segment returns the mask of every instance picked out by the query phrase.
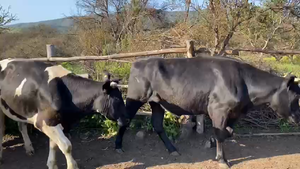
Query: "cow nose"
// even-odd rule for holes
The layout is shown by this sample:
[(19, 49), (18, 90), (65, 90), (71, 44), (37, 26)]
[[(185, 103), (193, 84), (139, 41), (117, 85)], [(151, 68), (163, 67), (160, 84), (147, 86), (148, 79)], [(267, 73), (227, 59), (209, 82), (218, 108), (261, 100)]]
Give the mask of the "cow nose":
[(294, 124), (296, 123), (293, 117), (290, 116), (288, 119), (288, 122)]
[(298, 125), (299, 121), (298, 113), (297, 115), (293, 114), (290, 116), (289, 116), (288, 120), (289, 122), (298, 126), (299, 124)]

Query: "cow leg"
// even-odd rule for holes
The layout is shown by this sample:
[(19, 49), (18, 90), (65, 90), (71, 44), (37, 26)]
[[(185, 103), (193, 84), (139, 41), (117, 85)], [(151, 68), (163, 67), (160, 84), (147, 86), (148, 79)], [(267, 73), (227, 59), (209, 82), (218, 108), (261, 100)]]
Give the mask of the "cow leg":
[(230, 165), (225, 156), (224, 149), (223, 150), (223, 145), (225, 140), (228, 136), (228, 133), (226, 129), (222, 129), (222, 130), (218, 128), (213, 129), (215, 130), (216, 140), (217, 145), (216, 152), (216, 156), (215, 158), (219, 163), (222, 168), (226, 168), (230, 167)]
[(3, 151), (2, 143), (5, 130), (5, 120), (4, 122), (5, 118), (4, 114), (0, 109), (0, 164), (2, 163), (2, 159)]
[(34, 149), (32, 145), (31, 141), (28, 135), (27, 124), (22, 122), (18, 122), (19, 131), (21, 132), (24, 142), (24, 146), (27, 154), (29, 155), (33, 155), (34, 153)]
[(216, 151), (216, 161), (217, 159), (219, 163), (222, 168), (226, 168), (230, 167), (230, 165), (227, 160), (223, 149), (223, 144), (226, 138), (230, 137), (230, 133), (228, 132), (226, 128), (227, 126), (227, 118), (224, 112), (222, 111), (214, 111), (215, 115), (214, 113), (215, 116), (211, 116), (213, 115), (210, 113), (211, 119), (212, 119), (214, 131), (216, 139), (217, 146)]
[[(67, 163), (67, 169), (78, 169), (78, 168), (77, 164), (72, 155), (72, 147), (71, 143), (67, 137), (65, 136), (63, 132), (63, 128), (60, 124), (56, 126), (49, 126), (44, 122), (43, 121), (42, 130), (59, 148), (65, 156)], [(49, 161), (55, 161), (55, 159), (51, 158), (56, 156), (52, 154), (50, 154), (52, 152), (53, 154), (54, 149), (50, 149), (52, 150), (49, 150), (49, 155), (51, 160)], [(49, 160), (49, 158), (47, 159)]]
[[(233, 135), (233, 127), (237, 119), (228, 119), (227, 124), (226, 130), (228, 131), (229, 135), (229, 137), (232, 137)], [(216, 144), (216, 139), (213, 137), (212, 137), (207, 141), (208, 142), (206, 143), (211, 145), (210, 148), (218, 146)]]
[(165, 146), (168, 150), (170, 154), (175, 156), (179, 155), (176, 148), (173, 145), (167, 136), (163, 127), (164, 114), (165, 112), (163, 108), (157, 103), (153, 102), (148, 103), (150, 104), (152, 111), (152, 113), (151, 122), (154, 128), (154, 129), (159, 136), (162, 141), (163, 141)]
[(57, 144), (53, 141), (50, 138), (49, 140), (49, 154), (47, 162), (47, 165), (49, 169), (58, 169), (56, 162), (56, 152), (58, 148)]
[(120, 119), (118, 121), (119, 129), (116, 138), (115, 144), (115, 148), (118, 153), (123, 153), (122, 147), (123, 137), (125, 132), (127, 128), (130, 124), (132, 119), (133, 119), (137, 112), (140, 107), (144, 104), (143, 102), (130, 99), (126, 99), (126, 110), (125, 115), (121, 115)]

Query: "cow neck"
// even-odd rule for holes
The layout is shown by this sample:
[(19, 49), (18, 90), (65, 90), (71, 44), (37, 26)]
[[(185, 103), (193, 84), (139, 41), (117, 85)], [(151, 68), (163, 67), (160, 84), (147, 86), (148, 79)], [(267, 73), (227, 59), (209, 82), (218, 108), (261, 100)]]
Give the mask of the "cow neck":
[(86, 100), (94, 100), (98, 95), (102, 93), (102, 90), (103, 82), (99, 82), (88, 79), (70, 74), (70, 75), (67, 76), (63, 78), (64, 83), (68, 88), (74, 98), (79, 98), (83, 99), (82, 102)]
[(256, 70), (249, 71), (245, 77), (246, 84), (248, 89), (250, 99), (254, 105), (267, 104), (271, 102), (273, 94), (280, 90), (281, 90), (282, 83), (283, 83), (285, 79), (276, 75), (260, 70), (256, 69)]

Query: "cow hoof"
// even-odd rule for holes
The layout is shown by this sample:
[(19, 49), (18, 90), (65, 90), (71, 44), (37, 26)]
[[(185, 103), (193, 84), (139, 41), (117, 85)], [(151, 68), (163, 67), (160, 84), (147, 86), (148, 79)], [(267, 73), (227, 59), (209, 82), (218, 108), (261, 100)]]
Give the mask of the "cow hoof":
[(211, 148), (216, 147), (216, 140), (213, 138), (211, 138), (205, 142), (205, 146), (203, 146), (207, 149)]
[(230, 169), (231, 166), (230, 166), (229, 162), (225, 162), (224, 160), (220, 160), (219, 163), (219, 168), (222, 169)]
[(125, 152), (121, 149), (116, 149), (116, 152), (120, 154), (123, 154)]
[(181, 154), (176, 151), (173, 152), (169, 154), (172, 156), (181, 156), (179, 155)]
[(26, 154), (30, 156), (34, 155), (34, 150), (33, 150), (26, 151)]
[(34, 151), (33, 147), (30, 147), (26, 149), (26, 154), (30, 156), (34, 155), (35, 152)]

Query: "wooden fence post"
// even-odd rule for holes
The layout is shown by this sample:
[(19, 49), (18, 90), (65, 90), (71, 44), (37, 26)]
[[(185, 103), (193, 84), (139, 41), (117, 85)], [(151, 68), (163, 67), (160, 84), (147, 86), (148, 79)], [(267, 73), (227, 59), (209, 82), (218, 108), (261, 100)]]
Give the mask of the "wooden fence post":
[[(196, 118), (197, 123), (192, 122), (193, 116), (191, 115), (184, 115), (180, 117), (181, 121), (181, 136), (179, 137), (183, 138), (187, 137), (191, 133), (192, 129), (196, 124), (197, 126), (197, 127), (196, 131), (200, 134), (204, 133), (204, 115), (197, 115)], [(187, 54), (187, 58), (191, 58), (196, 56), (195, 55), (194, 41), (188, 40), (186, 40), (186, 46)]]
[(205, 125), (204, 123), (205, 115), (203, 114), (199, 115), (197, 115), (196, 118), (196, 125), (197, 125), (196, 129), (197, 133), (202, 134), (204, 133)]
[(51, 44), (47, 44), (46, 46), (47, 54), (47, 59), (50, 60), (51, 58), (51, 57), (55, 56), (55, 46)]
[(187, 55), (187, 58), (190, 58), (195, 57), (194, 42), (195, 41), (190, 40), (186, 40)]

